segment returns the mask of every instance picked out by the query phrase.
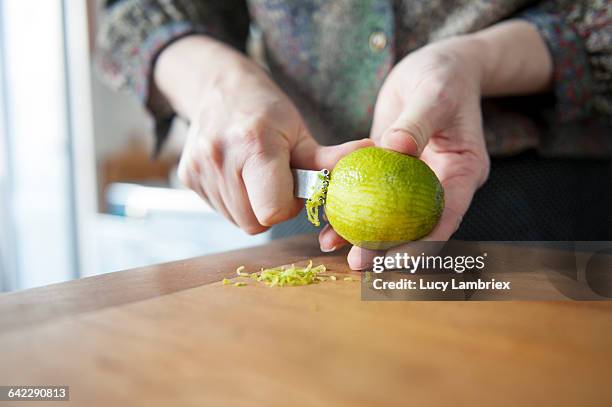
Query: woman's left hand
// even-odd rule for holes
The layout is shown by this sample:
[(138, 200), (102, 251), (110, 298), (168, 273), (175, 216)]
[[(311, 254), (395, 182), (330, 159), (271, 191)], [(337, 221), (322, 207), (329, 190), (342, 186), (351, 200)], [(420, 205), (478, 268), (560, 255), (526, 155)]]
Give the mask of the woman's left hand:
[[(376, 105), (371, 135), (378, 146), (419, 157), (431, 167), (443, 184), (445, 195), (445, 207), (441, 218), (435, 229), (423, 240), (436, 241), (447, 241), (458, 228), (475, 192), (486, 181), (489, 170), (489, 160), (484, 141), (480, 103), (481, 95), (481, 70), (474, 60), (465, 57), (470, 53), (462, 53), (462, 40), (458, 38), (430, 45), (410, 54), (394, 67), (381, 88)], [(348, 261), (351, 268), (359, 270), (370, 266), (374, 256), (383, 254), (354, 246), (350, 251)], [(330, 251), (347, 243), (328, 226), (321, 233), (319, 239), (322, 250)], [(409, 250), (409, 244), (391, 249), (395, 252)]]

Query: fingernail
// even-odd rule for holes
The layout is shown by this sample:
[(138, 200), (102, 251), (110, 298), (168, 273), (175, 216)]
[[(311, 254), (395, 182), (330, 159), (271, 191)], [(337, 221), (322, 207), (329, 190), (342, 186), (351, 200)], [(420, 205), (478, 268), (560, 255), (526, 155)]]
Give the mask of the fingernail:
[(332, 246), (334, 247), (328, 248), (321, 247), (320, 250), (323, 252), (327, 253), (332, 252), (336, 250), (336, 246)]

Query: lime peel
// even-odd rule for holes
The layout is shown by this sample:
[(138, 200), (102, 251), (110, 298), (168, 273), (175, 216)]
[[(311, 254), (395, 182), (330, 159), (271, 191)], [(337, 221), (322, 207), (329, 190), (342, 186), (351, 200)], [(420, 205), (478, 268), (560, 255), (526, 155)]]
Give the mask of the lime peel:
[(329, 177), (319, 172), (320, 186), (314, 190), (312, 196), (306, 200), (305, 205), (307, 217), (308, 219), (314, 226), (318, 227), (320, 226), (319, 215), (319, 207), (324, 204), (327, 191), (327, 188), (329, 184)]
[(410, 241), (418, 240), (430, 234), (440, 219), (444, 208), (444, 189), (435, 172), (424, 162), (417, 158), (379, 147), (365, 147), (352, 152), (339, 160), (333, 169), (325, 198), (325, 213), (329, 223), (336, 233), (352, 244), (366, 249), (379, 250), (386, 249)]

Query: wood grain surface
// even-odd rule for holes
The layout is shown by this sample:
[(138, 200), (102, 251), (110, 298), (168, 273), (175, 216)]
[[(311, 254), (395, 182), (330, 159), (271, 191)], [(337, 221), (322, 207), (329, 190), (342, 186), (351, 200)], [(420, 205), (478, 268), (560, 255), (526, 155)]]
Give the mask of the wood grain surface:
[(246, 270), (313, 259), (326, 264), (336, 274), (349, 273), (342, 253), (322, 256), (312, 235), (272, 243), (266, 246), (122, 272), (0, 296), (0, 385), (54, 384), (70, 386), (70, 402), (32, 402), (36, 405), (123, 406), (194, 406), (245, 405), (283, 406), (384, 405), (525, 405), (612, 406), (612, 306), (604, 302), (492, 302), (360, 301), (360, 282), (340, 279), (306, 287), (269, 288), (254, 284), (244, 287), (223, 286), (219, 280), (233, 274), (237, 265), (247, 265)]

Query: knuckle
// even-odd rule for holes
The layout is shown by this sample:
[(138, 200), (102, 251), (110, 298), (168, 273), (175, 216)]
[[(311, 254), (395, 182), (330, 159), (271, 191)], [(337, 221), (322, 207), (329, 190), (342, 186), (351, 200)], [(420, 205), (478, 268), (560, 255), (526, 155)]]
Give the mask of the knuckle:
[(262, 225), (270, 226), (274, 224), (275, 224), (276, 220), (278, 217), (279, 211), (275, 210), (275, 208), (268, 207), (266, 208), (261, 208), (257, 213), (257, 217), (259, 221)]
[(436, 101), (436, 107), (443, 111), (455, 111), (458, 107), (457, 99), (454, 92), (448, 87), (444, 86), (445, 87), (437, 87), (434, 92), (434, 97)]
[(264, 155), (266, 152), (266, 142), (265, 137), (262, 130), (259, 126), (254, 126), (247, 129), (242, 136), (242, 144), (244, 148), (245, 153), (249, 156), (253, 156), (258, 157)]
[(199, 153), (205, 161), (208, 164), (217, 169), (221, 169), (224, 167), (225, 157), (225, 146), (223, 141), (221, 137), (210, 137), (202, 140), (199, 149)]
[(447, 77), (440, 74), (434, 74), (427, 82), (424, 86), (425, 86), (434, 106), (438, 111), (447, 112), (455, 111), (458, 107), (458, 101), (457, 94), (451, 81)]
[(192, 174), (197, 177), (201, 176), (202, 170), (198, 157), (194, 157), (192, 156), (187, 159), (186, 163), (185, 172), (188, 174)]
[(425, 67), (422, 75), (416, 84), (416, 89), (421, 97), (424, 97), (438, 109), (451, 110), (456, 109), (459, 105), (459, 90), (461, 81), (450, 67), (453, 63), (448, 56), (441, 55), (439, 61), (434, 60), (431, 64)]
[(249, 224), (251, 225), (246, 225), (242, 228), (246, 233), (253, 236), (263, 232), (267, 230), (267, 228), (261, 225), (257, 224)]
[(275, 224), (283, 221), (289, 219), (288, 209), (274, 205), (270, 205), (263, 207), (258, 208), (255, 212), (258, 220), (261, 225), (266, 226), (271, 226)]

